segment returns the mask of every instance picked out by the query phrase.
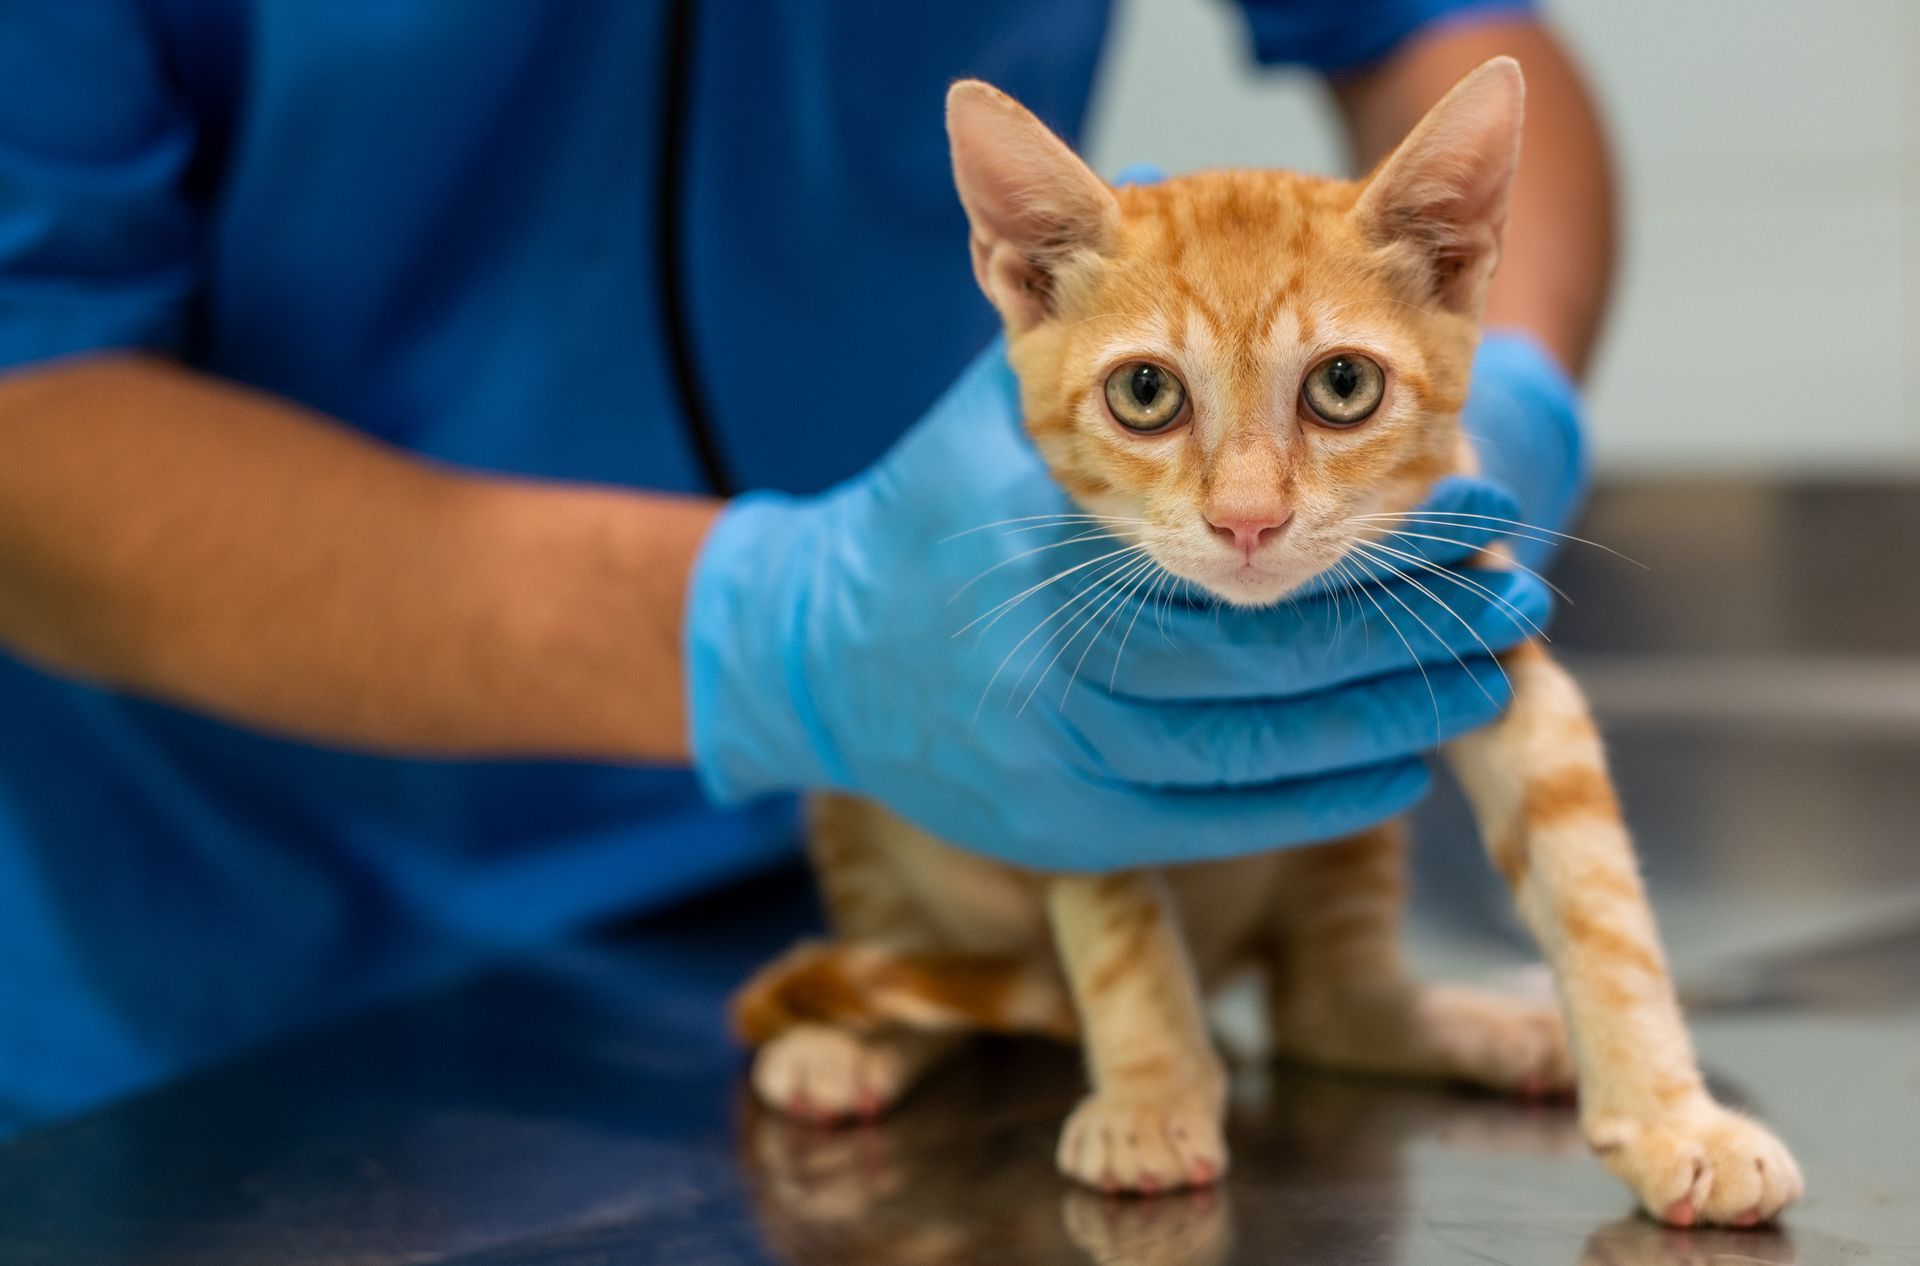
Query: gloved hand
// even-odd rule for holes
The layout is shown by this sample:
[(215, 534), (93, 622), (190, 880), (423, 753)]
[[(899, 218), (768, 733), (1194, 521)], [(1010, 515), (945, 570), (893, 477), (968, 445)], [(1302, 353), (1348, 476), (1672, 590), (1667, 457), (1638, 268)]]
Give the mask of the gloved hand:
[[(756, 494), (736, 500), (718, 519), (695, 567), (686, 628), (692, 744), (703, 783), (722, 802), (783, 789), (844, 789), (872, 797), (942, 838), (1031, 868), (1094, 871), (1224, 856), (1334, 837), (1382, 820), (1414, 803), (1429, 783), (1422, 751), (1492, 720), (1509, 695), (1489, 651), (1518, 643), (1549, 608), (1543, 585), (1522, 574), (1474, 573), (1482, 594), (1413, 568), (1359, 591), (1321, 584), (1279, 609), (1259, 611), (1146, 601), (1151, 568), (1065, 498), (1020, 429), (1017, 386), (998, 346), (977, 360), (909, 436), (870, 471), (817, 498)], [(1485, 480), (1448, 480), (1431, 504), (1467, 523), (1518, 517), (1513, 499)], [(1463, 540), (1409, 543), (1432, 566), (1450, 569), (1491, 536), (1486, 530), (1432, 533)], [(1429, 595), (1443, 595), (1460, 618), (1446, 615)]]
[(1587, 489), (1589, 471), (1578, 392), (1566, 373), (1531, 336), (1514, 330), (1492, 330), (1483, 335), (1461, 423), (1480, 459), (1483, 476), (1513, 494), (1519, 507), (1516, 517), (1529, 527), (1512, 529), (1511, 545), (1518, 562), (1543, 570), (1557, 549), (1556, 532), (1564, 532), (1578, 510)]

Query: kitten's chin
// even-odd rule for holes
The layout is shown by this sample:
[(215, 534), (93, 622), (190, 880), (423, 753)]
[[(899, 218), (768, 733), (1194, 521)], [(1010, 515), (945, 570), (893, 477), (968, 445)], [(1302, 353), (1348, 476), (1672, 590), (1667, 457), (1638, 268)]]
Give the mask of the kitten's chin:
[(1272, 606), (1284, 600), (1318, 575), (1317, 569), (1301, 566), (1285, 567), (1242, 564), (1216, 569), (1202, 577), (1189, 577), (1195, 584), (1229, 605), (1254, 608)]

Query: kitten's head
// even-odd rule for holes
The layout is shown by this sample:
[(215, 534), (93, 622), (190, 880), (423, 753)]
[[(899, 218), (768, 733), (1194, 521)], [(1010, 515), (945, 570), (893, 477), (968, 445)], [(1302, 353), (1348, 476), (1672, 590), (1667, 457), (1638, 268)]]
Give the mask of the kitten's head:
[(978, 80), (956, 84), (947, 105), (957, 187), (970, 219), (975, 276), (1004, 319), (1031, 435), (1062, 485), (1089, 510), (1116, 518), (1167, 570), (1235, 604), (1272, 603), (1339, 560), (1361, 514), (1412, 509), (1442, 476), (1461, 467), (1458, 413), (1466, 395), (1483, 296), (1497, 260), (1520, 133), (1523, 83), (1516, 62), (1499, 57), (1466, 77), (1368, 178), (1353, 183), (1274, 171), (1207, 172), (1146, 186), (1111, 189), (1019, 103)]

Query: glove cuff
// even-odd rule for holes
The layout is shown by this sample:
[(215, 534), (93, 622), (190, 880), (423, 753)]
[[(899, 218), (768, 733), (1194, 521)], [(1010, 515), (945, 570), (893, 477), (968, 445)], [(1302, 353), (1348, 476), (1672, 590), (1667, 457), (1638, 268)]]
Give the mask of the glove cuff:
[(763, 794), (839, 784), (831, 747), (807, 686), (805, 620), (817, 550), (819, 506), (776, 494), (758, 492), (733, 500), (715, 521), (697, 557), (690, 582), (683, 636), (690, 743), (695, 769), (706, 793), (718, 803), (730, 804)]

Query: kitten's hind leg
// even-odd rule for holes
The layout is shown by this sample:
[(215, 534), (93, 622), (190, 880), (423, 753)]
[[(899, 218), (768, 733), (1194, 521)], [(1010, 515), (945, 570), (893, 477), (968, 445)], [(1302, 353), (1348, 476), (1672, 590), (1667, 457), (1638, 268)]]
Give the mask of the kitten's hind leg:
[(1322, 1066), (1392, 1075), (1464, 1081), (1511, 1093), (1546, 1094), (1570, 1090), (1574, 1075), (1560, 1016), (1551, 1000), (1534, 1001), (1461, 986), (1421, 983), (1408, 976), (1399, 940), (1404, 906), (1404, 830), (1395, 822), (1342, 840), (1281, 857), (1269, 982), (1275, 1053)]
[(970, 1031), (1029, 1032), (1071, 1038), (1076, 1024), (1063, 984), (1030, 961), (902, 950), (857, 942), (829, 941), (802, 943), (764, 968), (735, 995), (732, 1011), (735, 1031), (757, 1048), (752, 1081), (762, 1100), (785, 1113), (824, 1120), (877, 1116), (897, 1101), (926, 1069)]

